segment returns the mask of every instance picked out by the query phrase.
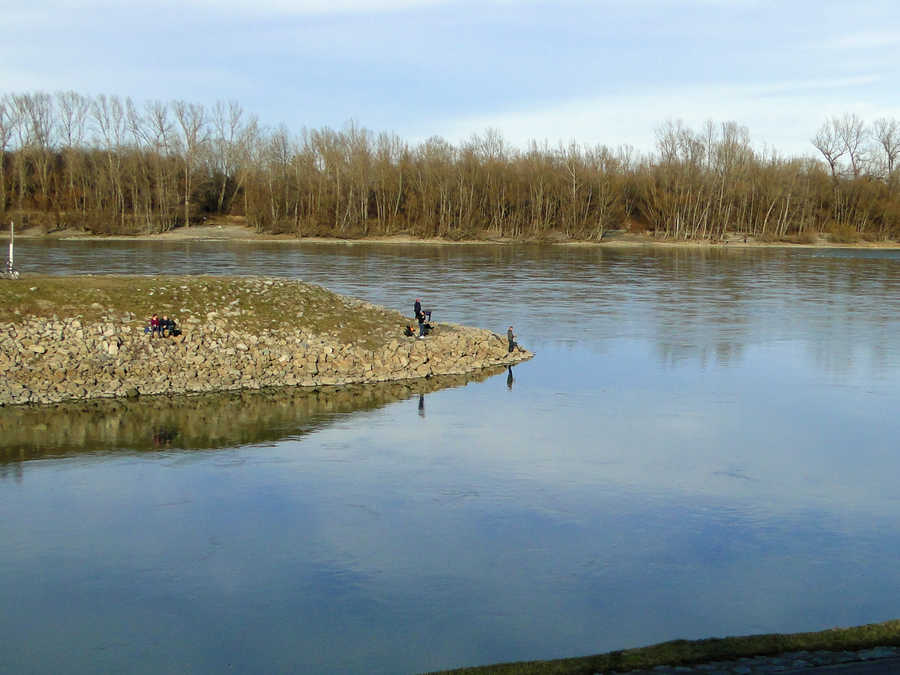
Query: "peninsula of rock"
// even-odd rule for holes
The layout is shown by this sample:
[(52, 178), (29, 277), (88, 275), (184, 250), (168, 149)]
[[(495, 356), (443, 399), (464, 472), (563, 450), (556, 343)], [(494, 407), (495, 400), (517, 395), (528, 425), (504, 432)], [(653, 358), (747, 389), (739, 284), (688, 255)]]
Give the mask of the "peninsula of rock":
[[(0, 405), (37, 404), (74, 400), (299, 386), (304, 387), (393, 381), (473, 372), (489, 367), (511, 365), (533, 357), (527, 350), (509, 352), (506, 338), (489, 330), (438, 322), (426, 340), (403, 336), (403, 328), (414, 321), (402, 313), (327, 291), (321, 287), (289, 279), (251, 277), (95, 276), (58, 277), (47, 276), (0, 282), (0, 296), (7, 315), (0, 325)], [(158, 338), (144, 331), (152, 313), (175, 318), (181, 334)]]

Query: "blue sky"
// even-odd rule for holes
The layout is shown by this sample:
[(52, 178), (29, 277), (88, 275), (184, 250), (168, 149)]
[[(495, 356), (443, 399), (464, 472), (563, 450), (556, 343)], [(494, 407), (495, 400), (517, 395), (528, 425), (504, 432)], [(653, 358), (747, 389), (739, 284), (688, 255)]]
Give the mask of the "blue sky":
[(900, 117), (900, 4), (894, 0), (831, 1), (787, 0), (633, 0), (629, 1), (435, 0), (170, 0), (144, 2), (93, 0), (0, 0), (4, 29), (0, 47), (0, 92), (75, 90), (81, 94), (129, 96), (137, 102), (179, 99), (206, 105), (234, 99), (268, 126), (341, 128), (351, 120), (371, 130), (393, 132), (412, 143), (437, 134), (455, 143), (494, 128), (511, 144), (524, 148), (530, 140), (632, 146), (641, 152), (654, 148), (654, 129), (668, 120), (681, 120), (698, 130), (705, 120), (734, 121), (747, 127), (754, 143), (791, 155), (815, 153), (808, 140), (827, 117), (851, 112), (870, 122), (878, 117)]

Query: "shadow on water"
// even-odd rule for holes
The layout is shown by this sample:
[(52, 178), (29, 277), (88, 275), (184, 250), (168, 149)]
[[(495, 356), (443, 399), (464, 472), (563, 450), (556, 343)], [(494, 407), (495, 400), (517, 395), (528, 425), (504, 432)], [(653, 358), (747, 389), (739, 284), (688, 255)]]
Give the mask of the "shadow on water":
[(372, 410), (418, 395), (420, 414), (424, 415), (424, 395), (441, 389), (458, 387), (485, 380), (504, 371), (504, 367), (494, 367), (469, 375), (451, 375), (387, 383), (309, 388), (291, 388), (198, 395), (145, 397), (138, 399), (100, 399), (47, 406), (24, 406), (0, 408), (0, 466), (35, 459), (70, 456), (79, 454), (152, 452), (164, 450), (206, 450), (275, 442), (286, 438), (301, 436), (327, 426), (337, 418), (356, 412)]

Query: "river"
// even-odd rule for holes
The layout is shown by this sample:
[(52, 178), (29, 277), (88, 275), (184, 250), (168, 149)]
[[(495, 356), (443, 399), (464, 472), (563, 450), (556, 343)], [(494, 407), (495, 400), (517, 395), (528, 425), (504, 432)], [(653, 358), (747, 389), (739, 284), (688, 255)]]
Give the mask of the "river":
[(818, 630), (897, 618), (900, 605), (900, 453), (900, 252), (867, 250), (553, 247), (545, 246), (21, 241), (15, 246), (24, 284), (29, 273), (257, 274), (297, 278), (409, 313), (416, 296), (436, 319), (506, 331), (509, 324), (536, 358), (510, 370), (470, 381), (323, 392), (286, 392), (80, 404), (53, 410), (0, 408), (0, 606), (0, 672), (234, 672), (411, 673), (495, 662), (577, 656), (683, 638)]

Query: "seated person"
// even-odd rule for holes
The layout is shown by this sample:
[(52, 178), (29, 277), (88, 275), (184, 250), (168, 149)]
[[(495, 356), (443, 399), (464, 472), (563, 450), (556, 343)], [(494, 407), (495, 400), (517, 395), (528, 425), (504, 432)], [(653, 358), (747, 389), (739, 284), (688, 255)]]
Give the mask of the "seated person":
[(145, 333), (149, 333), (153, 336), (157, 336), (160, 331), (160, 322), (157, 314), (155, 312), (151, 317), (149, 321), (149, 325), (145, 329)]
[(164, 315), (161, 321), (161, 330), (163, 335), (175, 336), (180, 334), (180, 331), (176, 328), (176, 324), (175, 320)]

